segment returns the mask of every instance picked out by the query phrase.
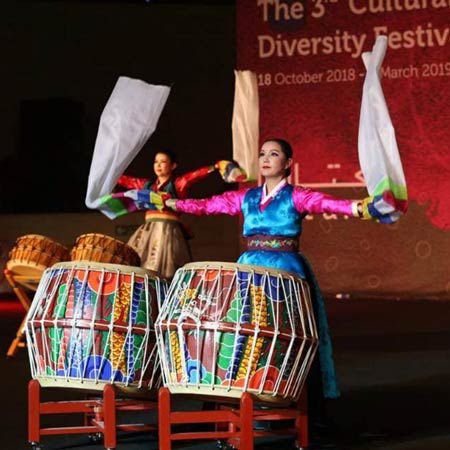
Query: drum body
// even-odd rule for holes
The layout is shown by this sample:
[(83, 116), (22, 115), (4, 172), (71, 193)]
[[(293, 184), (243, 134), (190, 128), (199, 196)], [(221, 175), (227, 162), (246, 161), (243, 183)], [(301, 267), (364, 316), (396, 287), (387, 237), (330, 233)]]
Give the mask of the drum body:
[(88, 261), (135, 266), (140, 266), (140, 258), (133, 248), (121, 241), (112, 237), (97, 233), (89, 233), (78, 237), (74, 246), (71, 251), (71, 261)]
[(55, 265), (44, 273), (26, 319), (26, 331), (32, 374), (44, 386), (60, 386), (100, 390), (105, 383), (113, 383), (127, 391), (150, 390), (159, 386), (160, 374), (154, 330), (154, 322), (157, 316), (158, 306), (166, 291), (166, 282), (158, 278), (157, 274), (140, 268), (107, 264), (71, 262)]
[(192, 393), (216, 397), (239, 397), (246, 391), (256, 395), (260, 400), (272, 402), (288, 402), (298, 399), (318, 344), (318, 339), (308, 285), (293, 274), (259, 267), (238, 264), (207, 262), (188, 264), (176, 272), (167, 296), (156, 323), (156, 331), (162, 367), (164, 383), (172, 393)]
[(50, 238), (39, 235), (32, 234), (22, 236), (17, 239), (13, 248), (9, 254), (9, 259), (6, 265), (7, 268), (16, 274), (27, 276), (39, 276), (43, 273), (45, 269), (57, 263), (70, 260), (70, 255), (67, 248)]

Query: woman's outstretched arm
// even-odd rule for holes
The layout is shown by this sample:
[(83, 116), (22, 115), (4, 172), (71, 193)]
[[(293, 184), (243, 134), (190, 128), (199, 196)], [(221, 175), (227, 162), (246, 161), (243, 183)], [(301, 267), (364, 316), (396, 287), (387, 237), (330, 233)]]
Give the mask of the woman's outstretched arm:
[(149, 179), (145, 178), (140, 178), (123, 175), (117, 180), (117, 185), (129, 189), (139, 189), (137, 190), (143, 189), (146, 183), (148, 183)]
[(188, 190), (194, 183), (199, 181), (206, 177), (209, 174), (215, 171), (214, 165), (209, 165), (211, 166), (206, 166), (187, 173), (183, 175), (176, 178), (175, 183), (176, 190), (179, 198), (185, 198), (188, 194)]
[(314, 214), (329, 213), (339, 214), (357, 217), (362, 217), (362, 211), (360, 210), (359, 201), (338, 199), (330, 195), (296, 186), (293, 193), (293, 199), (295, 207), (299, 212), (307, 214), (308, 213)]
[(220, 195), (217, 195), (207, 199), (174, 199), (166, 200), (166, 205), (171, 208), (177, 211), (197, 215), (214, 215), (218, 214), (237, 215), (241, 213), (243, 200), (248, 189), (243, 189), (236, 191), (228, 191)]

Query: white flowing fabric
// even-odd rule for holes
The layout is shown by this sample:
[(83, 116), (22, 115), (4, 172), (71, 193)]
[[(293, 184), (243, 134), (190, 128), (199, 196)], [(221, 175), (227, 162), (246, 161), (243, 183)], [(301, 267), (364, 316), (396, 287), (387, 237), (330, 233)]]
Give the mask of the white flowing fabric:
[(256, 74), (250, 71), (235, 71), (235, 92), (232, 125), (233, 153), (233, 159), (247, 172), (247, 181), (253, 181), (258, 179), (258, 159), (259, 137), (259, 106), (258, 87)]
[(100, 200), (103, 196), (111, 193), (118, 179), (138, 153), (154, 131), (171, 89), (166, 86), (151, 85), (139, 80), (120, 76), (104, 109), (101, 117), (90, 170), (87, 193), (85, 203), (90, 209), (98, 209), (110, 218), (114, 217), (106, 206), (101, 204)]
[[(366, 52), (362, 56), (367, 71), (364, 83), (359, 126), (358, 147), (360, 164), (370, 196), (378, 196), (390, 190), (395, 200), (406, 205), (407, 196), (406, 183), (393, 127), (381, 86), (380, 73), (387, 46), (387, 36), (378, 36), (371, 52)], [(400, 216), (400, 212), (393, 206), (392, 202), (387, 202), (382, 199), (375, 199), (375, 207), (380, 214), (389, 214), (394, 222)]]

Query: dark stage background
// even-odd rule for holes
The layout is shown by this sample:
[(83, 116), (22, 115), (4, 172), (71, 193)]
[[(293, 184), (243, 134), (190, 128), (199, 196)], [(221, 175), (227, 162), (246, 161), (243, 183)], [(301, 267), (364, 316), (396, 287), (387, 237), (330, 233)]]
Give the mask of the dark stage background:
[[(134, 2), (38, 2), (10, 3), (6, 5), (0, 37), (4, 64), (2, 73), (3, 97), (0, 108), (0, 132), (2, 136), (0, 151), (0, 213), (49, 212), (74, 212), (87, 211), (84, 202), (88, 175), (100, 114), (119, 76), (124, 75), (156, 84), (172, 85), (172, 90), (156, 132), (127, 172), (137, 176), (150, 176), (152, 172), (152, 152), (160, 146), (172, 147), (178, 153), (182, 171), (187, 171), (222, 158), (231, 158), (231, 137), (230, 133), (234, 83), (235, 43), (234, 5), (210, 6), (206, 4), (149, 4)], [(196, 192), (211, 194), (224, 188), (218, 178), (213, 177)]]

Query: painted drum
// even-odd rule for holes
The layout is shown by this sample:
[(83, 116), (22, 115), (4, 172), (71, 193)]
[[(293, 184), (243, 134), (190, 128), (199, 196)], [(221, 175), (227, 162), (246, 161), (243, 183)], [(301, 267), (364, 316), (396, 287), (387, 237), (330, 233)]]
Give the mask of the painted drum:
[(140, 258), (136, 251), (131, 247), (118, 239), (99, 233), (88, 233), (78, 237), (71, 251), (71, 261), (87, 261), (135, 266), (140, 266), (141, 262)]
[(7, 269), (11, 270), (15, 275), (32, 276), (39, 276), (49, 267), (57, 263), (70, 260), (70, 255), (67, 248), (49, 237), (33, 234), (18, 237), (9, 255), (9, 259), (6, 265)]
[(25, 325), (32, 376), (43, 386), (59, 386), (97, 390), (102, 390), (106, 383), (113, 383), (127, 392), (152, 390), (159, 387), (161, 379), (154, 326), (160, 304), (166, 293), (167, 283), (155, 273), (141, 268), (109, 264), (70, 262), (57, 264), (45, 271), (30, 308)]
[(156, 330), (164, 383), (172, 393), (192, 393), (213, 397), (240, 397), (243, 392), (250, 392), (263, 401), (283, 403), (294, 401), (299, 397), (318, 345), (318, 337), (308, 285), (305, 281), (288, 272), (247, 265), (216, 262), (189, 263), (176, 272), (165, 301), (156, 322)]

